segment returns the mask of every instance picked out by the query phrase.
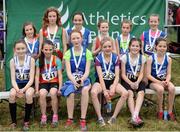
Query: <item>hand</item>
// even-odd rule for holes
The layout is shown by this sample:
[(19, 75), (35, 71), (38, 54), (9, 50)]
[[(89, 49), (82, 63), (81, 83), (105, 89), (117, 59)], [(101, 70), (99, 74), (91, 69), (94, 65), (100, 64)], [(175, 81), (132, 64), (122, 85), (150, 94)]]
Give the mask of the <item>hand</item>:
[(58, 89), (57, 94), (58, 96), (62, 95), (61, 91), (59, 90), (61, 89)]
[(76, 80), (74, 80), (72, 81), (76, 89), (80, 87), (81, 85), (79, 83), (78, 84)]
[(166, 86), (166, 82), (165, 81), (161, 81), (161, 85), (165, 88)]
[(167, 86), (169, 85), (169, 81), (166, 80), (165, 83), (166, 87)]
[(134, 88), (137, 89), (138, 89), (139, 85), (140, 84), (136, 81), (135, 83), (134, 81)]
[(133, 89), (135, 89), (135, 85), (132, 81), (130, 84), (130, 87)]
[(35, 92), (35, 96), (39, 96), (39, 91), (37, 89)]
[(21, 88), (17, 94), (17, 97), (21, 98), (24, 97), (24, 94), (22, 89)]
[(109, 99), (110, 96), (109, 95), (108, 90), (104, 90), (104, 92), (103, 93), (106, 99)]
[(112, 85), (111, 84), (109, 94), (111, 97), (115, 95), (115, 87), (116, 86)]

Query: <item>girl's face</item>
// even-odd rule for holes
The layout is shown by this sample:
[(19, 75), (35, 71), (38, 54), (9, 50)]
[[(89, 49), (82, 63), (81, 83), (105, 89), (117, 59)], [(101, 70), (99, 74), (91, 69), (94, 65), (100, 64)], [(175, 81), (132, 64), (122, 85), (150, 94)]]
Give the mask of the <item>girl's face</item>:
[(150, 16), (149, 21), (149, 25), (152, 30), (154, 30), (158, 29), (159, 21), (159, 20), (158, 16)]
[(27, 35), (25, 36), (30, 38), (34, 37), (34, 29), (32, 25), (28, 25), (24, 27), (25, 33)]
[(82, 35), (81, 37), (80, 33), (76, 32), (73, 32), (71, 35), (71, 42), (76, 48), (76, 46), (80, 46), (82, 42)]
[(139, 53), (141, 48), (139, 42), (137, 41), (132, 41), (131, 45), (130, 45), (129, 49), (132, 54), (138, 54)]
[(53, 46), (49, 44), (44, 44), (42, 51), (44, 53), (45, 57), (46, 58), (50, 58), (53, 52)]
[(130, 32), (131, 28), (129, 23), (123, 23), (121, 28), (123, 36), (124, 35), (128, 35)]
[(102, 46), (102, 51), (105, 53), (103, 54), (110, 55), (112, 52), (112, 45), (111, 41), (106, 41)]
[(23, 43), (17, 43), (14, 49), (15, 54), (18, 56), (24, 56), (26, 54), (27, 50), (27, 48), (25, 44)]
[(100, 33), (103, 33), (101, 34), (106, 35), (108, 33), (109, 29), (109, 27), (108, 23), (104, 23), (106, 22), (102, 23), (101, 22), (99, 29)]
[(73, 23), (75, 27), (82, 27), (83, 23), (83, 21), (82, 16), (77, 14), (78, 15), (75, 15), (73, 19)]
[(48, 13), (48, 16), (49, 24), (56, 24), (57, 19), (57, 15), (56, 12), (52, 11)]
[(166, 41), (160, 41), (158, 45), (157, 43), (156, 49), (157, 53), (162, 54), (162, 55), (166, 53), (167, 49), (167, 45)]

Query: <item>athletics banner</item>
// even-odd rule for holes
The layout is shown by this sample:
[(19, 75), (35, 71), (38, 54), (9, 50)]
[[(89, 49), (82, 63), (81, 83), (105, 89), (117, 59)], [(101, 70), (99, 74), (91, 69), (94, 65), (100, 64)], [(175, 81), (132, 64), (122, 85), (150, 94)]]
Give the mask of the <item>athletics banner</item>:
[(132, 20), (133, 26), (132, 30), (132, 34), (138, 37), (144, 30), (148, 28), (148, 18), (151, 13), (159, 14), (160, 18), (160, 28), (162, 29), (164, 23), (165, 17), (165, 4), (166, 0), (136, 0), (138, 1), (130, 0), (88, 0), (90, 1), (84, 0), (6, 0), (7, 10), (7, 33), (6, 56), (6, 64), (5, 68), (6, 86), (6, 90), (9, 90), (11, 88), (9, 66), (9, 62), (13, 55), (13, 45), (15, 41), (22, 37), (22, 26), (24, 22), (28, 21), (32, 21), (35, 25), (38, 32), (40, 28), (42, 23), (42, 18), (45, 11), (48, 7), (53, 6), (57, 8), (62, 13), (60, 13), (62, 17), (61, 20), (63, 27), (67, 29), (72, 26), (72, 16), (74, 12), (79, 11), (83, 12), (85, 19), (84, 26), (91, 30), (91, 37), (94, 38), (97, 34), (97, 24), (99, 19), (105, 19), (109, 21), (110, 25), (110, 34), (114, 39), (121, 32), (120, 29), (121, 24), (120, 24), (123, 19), (128, 19)]

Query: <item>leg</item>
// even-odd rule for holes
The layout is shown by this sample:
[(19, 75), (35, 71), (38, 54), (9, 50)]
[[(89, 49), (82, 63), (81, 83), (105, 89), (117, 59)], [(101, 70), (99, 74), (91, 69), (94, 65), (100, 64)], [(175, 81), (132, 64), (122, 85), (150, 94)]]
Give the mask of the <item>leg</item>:
[(12, 123), (16, 123), (15, 124), (17, 123), (16, 118), (16, 95), (17, 93), (15, 89), (13, 87), (10, 91), (9, 104), (10, 113), (11, 117)]
[(139, 91), (137, 95), (136, 103), (134, 111), (135, 112), (137, 113), (137, 117), (138, 116), (143, 102), (144, 98), (144, 91)]
[(162, 105), (163, 103), (163, 99), (164, 87), (162, 85), (155, 83), (151, 83), (150, 86), (150, 88), (154, 89), (157, 93), (158, 105), (158, 111), (161, 112), (163, 111)]
[(117, 103), (112, 117), (115, 118), (116, 118), (122, 107), (126, 101), (128, 97), (128, 92), (122, 85), (118, 84), (116, 88), (116, 92), (121, 95), (121, 96)]
[(170, 82), (168, 86), (168, 94), (169, 92), (168, 99), (168, 112), (171, 113), (173, 109), (174, 100), (175, 96), (175, 89), (174, 85)]
[(93, 105), (95, 110), (98, 117), (98, 119), (102, 118), (101, 111), (101, 105), (98, 98), (98, 94), (102, 92), (102, 89), (99, 83), (95, 83), (92, 87), (91, 92), (91, 96)]
[(82, 89), (81, 94), (81, 119), (85, 119), (86, 117), (87, 110), (88, 106), (89, 98), (89, 91), (91, 87), (91, 85), (87, 85), (89, 86), (86, 86)]
[(57, 92), (57, 88), (51, 88), (50, 90), (51, 102), (53, 113), (56, 114), (58, 113), (58, 105)]
[(135, 105), (134, 104), (134, 94), (132, 90), (128, 90), (128, 96), (129, 94), (128, 99), (128, 106), (132, 116), (133, 117)]
[(68, 117), (69, 119), (73, 119), (74, 107), (74, 98), (75, 94), (73, 93), (71, 93), (67, 98), (67, 105)]
[(33, 100), (34, 92), (34, 88), (31, 87), (27, 89), (25, 94), (26, 98), (25, 111), (25, 115), (24, 122), (29, 122), (31, 112)]
[(46, 97), (48, 93), (49, 92), (45, 89), (40, 89), (39, 96), (40, 94), (40, 105), (41, 113), (42, 115), (46, 115), (46, 105), (47, 107)]

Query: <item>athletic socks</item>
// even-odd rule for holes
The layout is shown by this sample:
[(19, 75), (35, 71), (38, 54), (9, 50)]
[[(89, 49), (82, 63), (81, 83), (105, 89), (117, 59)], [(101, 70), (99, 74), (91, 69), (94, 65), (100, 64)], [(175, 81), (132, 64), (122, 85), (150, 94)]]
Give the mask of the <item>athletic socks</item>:
[(32, 104), (27, 104), (26, 102), (25, 107), (25, 115), (24, 122), (29, 122), (31, 112), (32, 106)]
[(17, 123), (16, 116), (16, 103), (9, 103), (10, 115), (11, 115), (12, 123)]

